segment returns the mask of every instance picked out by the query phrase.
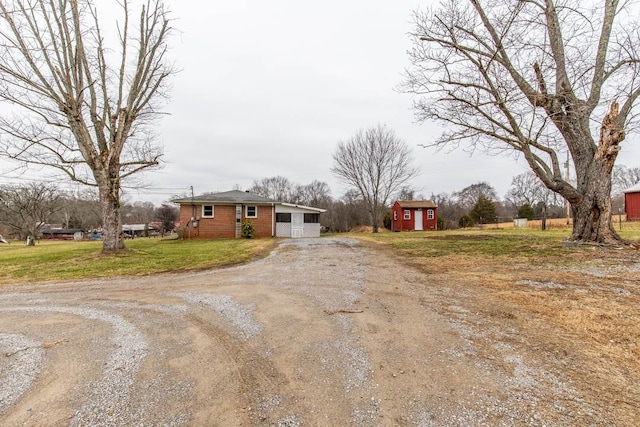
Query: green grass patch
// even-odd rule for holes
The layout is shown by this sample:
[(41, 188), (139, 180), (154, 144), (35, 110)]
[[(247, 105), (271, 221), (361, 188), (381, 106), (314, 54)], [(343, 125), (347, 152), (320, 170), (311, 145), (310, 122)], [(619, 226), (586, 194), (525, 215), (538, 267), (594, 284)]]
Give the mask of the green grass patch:
[[(570, 252), (567, 248), (563, 248), (562, 243), (571, 233), (571, 229), (549, 229), (544, 231), (530, 228), (516, 229), (498, 229), (489, 227), (482, 229), (470, 229), (449, 231), (427, 232), (409, 232), (366, 234), (353, 234), (359, 238), (389, 245), (403, 254), (416, 258), (433, 258), (457, 255), (482, 258), (524, 258), (533, 262), (544, 260), (551, 263), (553, 260), (570, 261), (567, 256)], [(640, 240), (640, 223), (624, 223), (620, 233), (623, 238), (636, 242)]]
[(0, 245), (0, 284), (17, 283), (31, 281), (70, 280), (128, 275), (146, 275), (156, 273), (185, 271), (224, 267), (241, 263), (264, 256), (275, 246), (275, 240), (271, 239), (197, 240), (167, 240), (142, 238), (126, 241), (127, 251), (113, 255), (101, 255), (102, 242), (40, 241), (34, 246), (26, 246), (18, 241), (8, 245)]

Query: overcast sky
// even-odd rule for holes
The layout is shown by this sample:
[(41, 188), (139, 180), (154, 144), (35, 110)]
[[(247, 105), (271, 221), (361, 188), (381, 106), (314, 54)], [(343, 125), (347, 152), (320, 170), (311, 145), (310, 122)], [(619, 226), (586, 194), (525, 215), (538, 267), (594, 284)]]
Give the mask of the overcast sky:
[[(339, 141), (348, 139), (358, 130), (384, 123), (411, 147), (422, 173), (411, 182), (417, 193), (429, 197), (432, 193), (453, 192), (480, 181), (490, 182), (502, 198), (510, 186), (512, 177), (526, 171), (523, 162), (506, 157), (493, 157), (477, 153), (472, 156), (460, 149), (450, 153), (417, 147), (433, 142), (440, 132), (436, 123), (415, 124), (411, 104), (411, 96), (395, 91), (409, 62), (406, 52), (410, 46), (407, 33), (412, 30), (411, 12), (420, 5), (429, 5), (429, 1), (389, 0), (363, 0), (310, 2), (295, 0), (237, 0), (202, 2), (173, 0), (169, 2), (178, 32), (171, 41), (171, 53), (180, 72), (174, 77), (171, 101), (166, 107), (168, 114), (158, 124), (159, 143), (164, 145), (166, 166), (161, 170), (147, 173), (144, 178), (151, 188), (127, 192), (127, 201), (143, 200), (158, 204), (193, 186), (195, 193), (230, 190), (237, 185), (246, 190), (254, 180), (281, 175), (298, 184), (308, 184), (314, 180), (327, 181), (334, 197), (340, 197), (347, 188), (331, 174), (332, 156)], [(625, 140), (618, 164), (640, 166), (640, 146), (635, 135)]]

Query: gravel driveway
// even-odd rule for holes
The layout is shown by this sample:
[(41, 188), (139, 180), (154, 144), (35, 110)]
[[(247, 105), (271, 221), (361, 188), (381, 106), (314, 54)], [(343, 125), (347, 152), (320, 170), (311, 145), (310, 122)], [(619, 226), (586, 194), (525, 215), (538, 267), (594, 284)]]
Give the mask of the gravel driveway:
[(474, 295), (414, 270), (388, 254), (348, 238), (285, 240), (268, 258), (243, 266), (203, 273), (0, 287), (0, 426), (70, 425), (75, 426), (216, 426), (393, 426), (615, 425), (604, 409), (565, 379), (555, 365), (537, 356), (519, 332), (497, 319), (482, 318), (470, 308)]

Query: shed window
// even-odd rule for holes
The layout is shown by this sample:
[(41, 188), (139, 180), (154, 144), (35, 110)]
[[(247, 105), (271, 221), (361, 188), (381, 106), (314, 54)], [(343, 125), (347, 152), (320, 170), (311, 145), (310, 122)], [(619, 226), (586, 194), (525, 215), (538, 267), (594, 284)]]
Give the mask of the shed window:
[(404, 219), (407, 220), (411, 219), (411, 211), (409, 210), (404, 210)]
[(427, 219), (431, 219), (430, 220), (434, 219), (434, 211), (432, 209), (428, 209), (427, 212)]
[(397, 221), (398, 218), (397, 211), (393, 211), (393, 220), (396, 221)]
[(318, 223), (320, 222), (319, 215), (318, 213), (305, 213), (304, 216), (304, 223)]
[(276, 213), (276, 222), (279, 223), (291, 223), (291, 213)]
[(203, 205), (202, 208), (202, 217), (205, 218), (213, 218), (214, 216), (214, 206), (212, 205)]
[(257, 206), (246, 206), (246, 210), (245, 215), (246, 218), (257, 218)]

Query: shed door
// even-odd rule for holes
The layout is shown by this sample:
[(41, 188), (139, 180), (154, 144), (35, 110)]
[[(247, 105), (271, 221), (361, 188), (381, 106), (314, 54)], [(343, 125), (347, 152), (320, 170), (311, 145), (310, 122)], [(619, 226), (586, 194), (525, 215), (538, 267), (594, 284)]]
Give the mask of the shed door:
[(423, 229), (423, 211), (421, 210), (416, 210), (415, 213), (415, 219), (414, 230), (418, 231), (422, 231)]
[(304, 213), (291, 213), (291, 237), (298, 238), (303, 237), (304, 225)]

